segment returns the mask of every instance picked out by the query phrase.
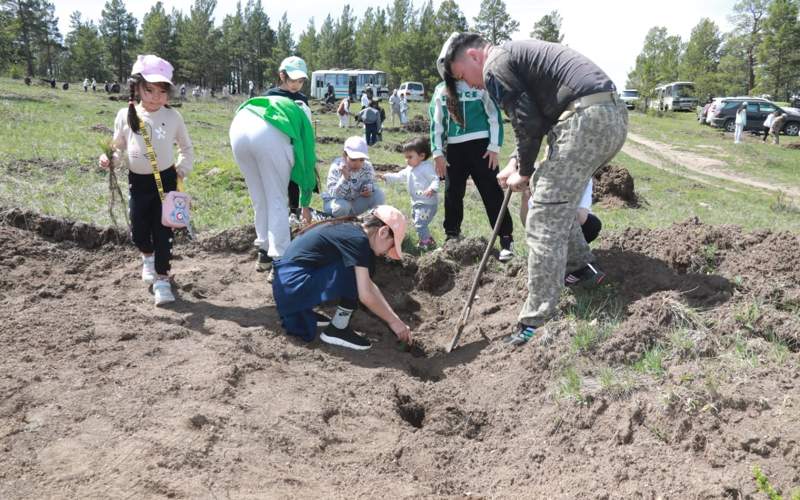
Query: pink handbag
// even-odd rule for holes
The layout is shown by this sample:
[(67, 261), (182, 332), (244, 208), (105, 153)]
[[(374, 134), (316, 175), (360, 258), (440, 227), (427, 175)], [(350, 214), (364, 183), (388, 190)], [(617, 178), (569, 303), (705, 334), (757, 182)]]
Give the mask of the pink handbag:
[(188, 228), (190, 223), (190, 212), (191, 198), (188, 194), (178, 191), (171, 191), (166, 194), (162, 203), (162, 211), (161, 222), (163, 226), (174, 228)]
[(154, 151), (144, 123), (140, 118), (140, 129), (147, 147), (147, 155), (152, 166), (157, 187), (162, 204), (161, 224), (166, 227), (179, 229), (186, 228), (191, 239), (194, 239), (194, 233), (191, 224), (190, 210), (191, 202), (191, 197), (182, 190), (182, 180), (178, 176), (177, 185), (178, 191), (171, 191), (165, 194)]

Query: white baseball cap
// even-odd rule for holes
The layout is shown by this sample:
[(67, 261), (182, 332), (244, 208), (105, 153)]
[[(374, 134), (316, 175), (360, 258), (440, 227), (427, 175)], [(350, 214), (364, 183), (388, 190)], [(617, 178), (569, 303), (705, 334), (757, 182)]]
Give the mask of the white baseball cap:
[(351, 136), (344, 142), (344, 151), (350, 159), (369, 159), (368, 152), (368, 146), (363, 136)]
[(280, 64), (279, 71), (285, 71), (290, 79), (295, 80), (302, 78), (308, 78), (307, 73), (307, 66), (305, 62), (302, 58), (295, 56), (291, 56), (284, 59)]
[(444, 79), (445, 77), (445, 59), (453, 41), (459, 34), (458, 32), (453, 32), (446, 41), (443, 46), (436, 61), (436, 66), (441, 78)]

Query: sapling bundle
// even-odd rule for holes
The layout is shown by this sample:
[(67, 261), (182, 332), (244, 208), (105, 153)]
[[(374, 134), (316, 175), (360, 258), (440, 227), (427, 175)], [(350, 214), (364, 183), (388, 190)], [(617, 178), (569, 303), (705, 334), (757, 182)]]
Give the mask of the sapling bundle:
[(100, 140), (99, 145), (102, 151), (109, 160), (109, 198), (108, 205), (109, 215), (114, 226), (118, 227), (117, 219), (114, 212), (114, 208), (118, 199), (121, 207), (130, 233), (131, 227), (127, 209), (125, 205), (125, 201), (118, 182), (115, 170), (114, 159), (114, 151), (111, 139)]

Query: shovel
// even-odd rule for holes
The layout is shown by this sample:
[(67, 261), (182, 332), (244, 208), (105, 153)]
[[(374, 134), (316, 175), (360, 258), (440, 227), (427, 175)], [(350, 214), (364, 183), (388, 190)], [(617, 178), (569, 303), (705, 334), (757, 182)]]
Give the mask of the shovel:
[(471, 311), (472, 304), (478, 288), (481, 276), (484, 270), (495, 241), (499, 232), (512, 192), (511, 188), (508, 187), (505, 194), (494, 228), (493, 232), (478, 268), (469, 294), (456, 327), (456, 330), (447, 349), (448, 354), (454, 349), (459, 339), (466, 324)]

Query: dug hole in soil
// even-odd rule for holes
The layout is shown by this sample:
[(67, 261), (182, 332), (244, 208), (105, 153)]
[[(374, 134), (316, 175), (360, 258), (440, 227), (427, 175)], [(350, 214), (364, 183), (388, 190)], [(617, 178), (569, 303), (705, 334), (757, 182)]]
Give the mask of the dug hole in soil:
[[(146, 286), (139, 281), (140, 263), (136, 250), (103, 235), (119, 233), (108, 229), (76, 230), (80, 223), (6, 210), (0, 226), (0, 347), (3, 353), (0, 386), (0, 498), (265, 498), (441, 497), (568, 498), (746, 498), (756, 493), (751, 468), (758, 464), (778, 489), (800, 484), (799, 368), (800, 238), (794, 234), (708, 226), (694, 219), (657, 230), (636, 229), (604, 234), (595, 254), (608, 274), (607, 295), (624, 310), (623, 319), (604, 340), (578, 357), (572, 348), (577, 326), (562, 315), (539, 331), (530, 346), (508, 350), (499, 339), (508, 333), (526, 296), (526, 271), (520, 258), (505, 265), (490, 261), (458, 349), (444, 354), (486, 242), (469, 238), (417, 259), (379, 263), (375, 278), (390, 304), (415, 332), (414, 347), (401, 346), (382, 321), (360, 309), (352, 323), (374, 343), (370, 351), (354, 352), (316, 342), (306, 344), (283, 335), (265, 275), (253, 272), (252, 228), (230, 230), (174, 247), (175, 305), (155, 309)], [(665, 356), (663, 377), (633, 372), (630, 364), (658, 345), (666, 345), (679, 331), (692, 343)], [(565, 291), (559, 308), (566, 312), (597, 291)], [(567, 368), (574, 365), (583, 379), (577, 396), (564, 390)], [(602, 383), (608, 371), (632, 377), (632, 383)], [(780, 362), (771, 360), (776, 338), (787, 347)], [(753, 356), (732, 358), (732, 344)]]

